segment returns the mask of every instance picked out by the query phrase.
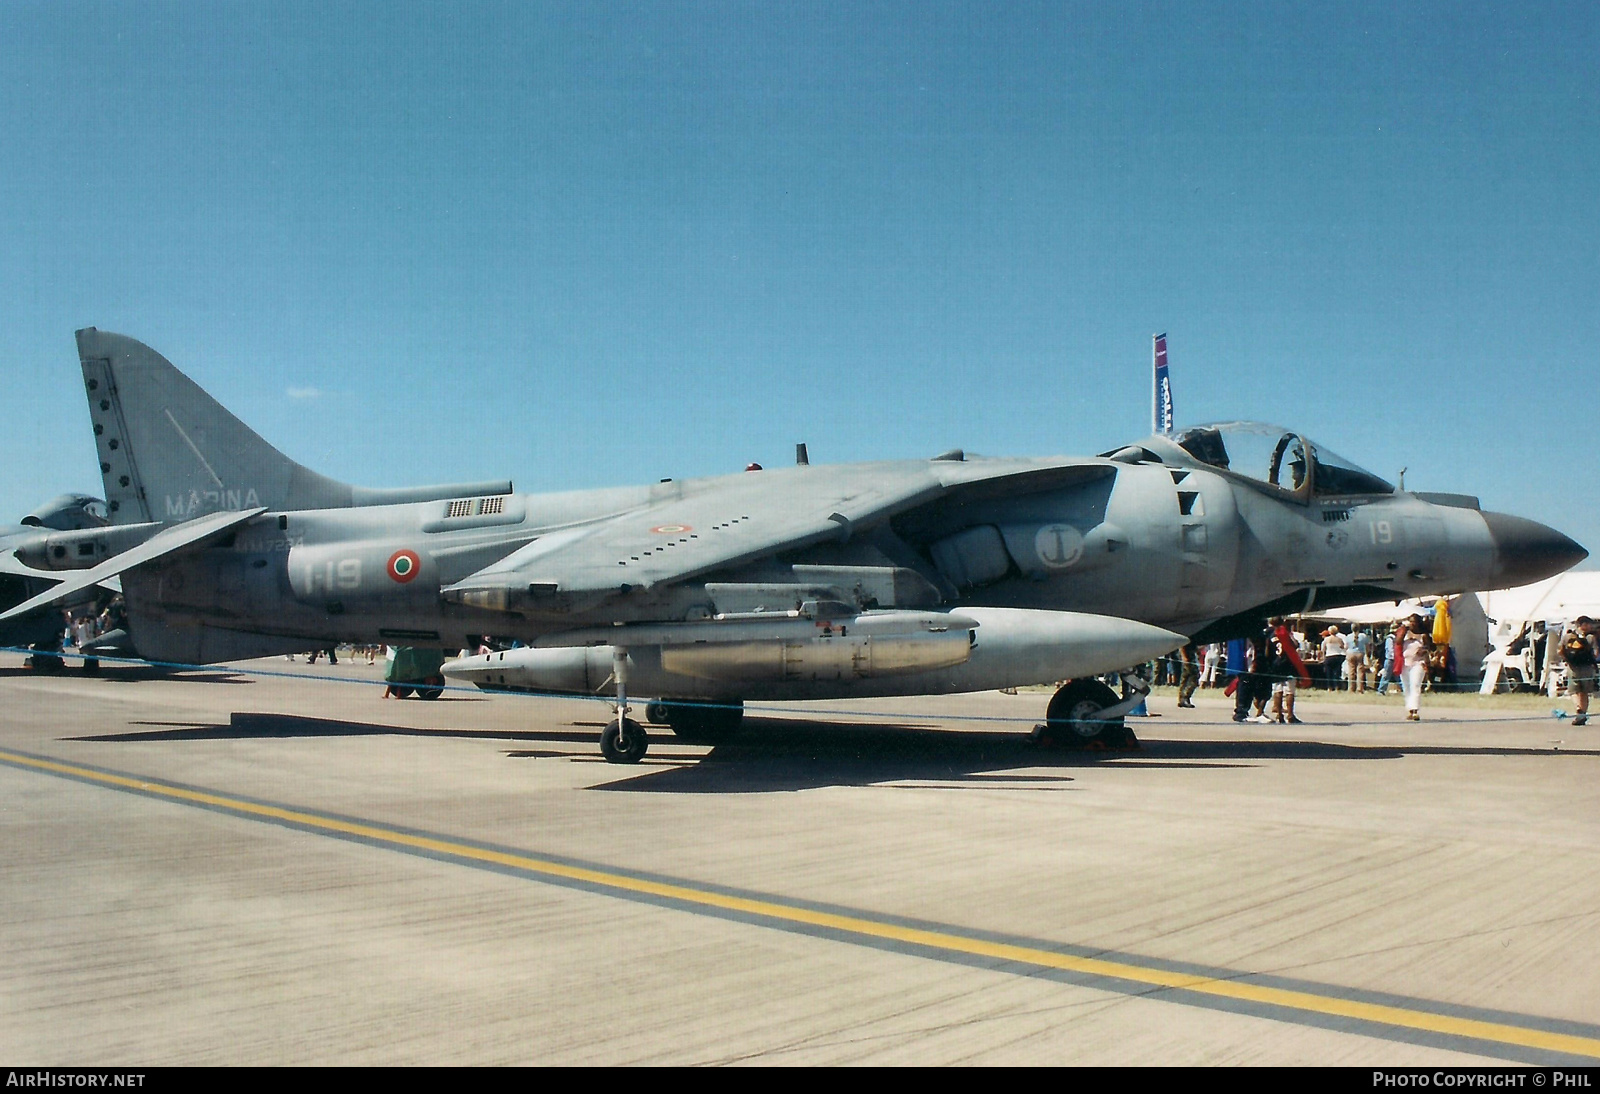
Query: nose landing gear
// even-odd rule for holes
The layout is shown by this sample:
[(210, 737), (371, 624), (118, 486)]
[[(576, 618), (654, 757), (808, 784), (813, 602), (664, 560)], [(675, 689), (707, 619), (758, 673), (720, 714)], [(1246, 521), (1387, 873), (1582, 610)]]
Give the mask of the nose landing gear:
[(1129, 698), (1120, 700), (1110, 688), (1098, 680), (1089, 678), (1068, 681), (1053, 696), (1047, 708), (1045, 723), (1035, 728), (1031, 740), (1042, 745), (1077, 750), (1137, 750), (1139, 746), (1136, 736), (1124, 723), (1123, 718), (1149, 692), (1149, 684), (1130, 674), (1123, 679), (1133, 690)]
[(602, 754), (607, 762), (619, 764), (637, 764), (645, 756), (648, 746), (648, 736), (640, 724), (627, 716), (629, 711), (626, 689), (627, 677), (627, 649), (613, 646), (613, 679), (616, 688), (615, 719), (607, 725), (601, 735), (600, 746)]

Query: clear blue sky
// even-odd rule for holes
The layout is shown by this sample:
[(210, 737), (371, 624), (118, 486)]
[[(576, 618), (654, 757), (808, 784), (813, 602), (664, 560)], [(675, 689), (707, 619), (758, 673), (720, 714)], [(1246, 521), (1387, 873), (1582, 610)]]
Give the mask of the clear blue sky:
[(71, 331), (90, 324), (148, 341), (289, 454), (323, 472), (372, 486), (510, 476), (521, 490), (563, 489), (709, 474), (788, 461), (802, 439), (818, 462), (929, 455), (953, 445), (988, 454), (1090, 454), (1149, 432), (1149, 335), (1169, 331), (1179, 423), (1246, 416), (1285, 423), (1408, 487), (1480, 493), (1485, 505), (1550, 522), (1600, 553), (1595, 421), (1600, 409), (1600, 9), (1591, 3), (575, 4), (97, 3), (0, 1), (0, 351), (8, 402), (0, 427), (0, 516), (10, 521), (57, 491), (100, 492)]

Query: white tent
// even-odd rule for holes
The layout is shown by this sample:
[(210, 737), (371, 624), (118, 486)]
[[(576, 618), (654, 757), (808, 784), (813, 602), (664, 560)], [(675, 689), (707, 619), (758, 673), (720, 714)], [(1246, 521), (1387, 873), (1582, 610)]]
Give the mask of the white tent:
[(1566, 623), (1582, 615), (1600, 619), (1600, 570), (1570, 571), (1531, 585), (1479, 594), (1487, 617), (1498, 622), (1522, 622), (1543, 621), (1548, 624)]
[[(1559, 687), (1560, 664), (1554, 652), (1564, 626), (1580, 616), (1600, 617), (1600, 571), (1568, 572), (1532, 585), (1478, 594), (1488, 617), (1494, 624), (1491, 639), (1494, 648), (1485, 659), (1482, 694), (1492, 693), (1504, 673), (1525, 684), (1539, 686), (1554, 695)], [(1542, 626), (1543, 642), (1537, 640)]]

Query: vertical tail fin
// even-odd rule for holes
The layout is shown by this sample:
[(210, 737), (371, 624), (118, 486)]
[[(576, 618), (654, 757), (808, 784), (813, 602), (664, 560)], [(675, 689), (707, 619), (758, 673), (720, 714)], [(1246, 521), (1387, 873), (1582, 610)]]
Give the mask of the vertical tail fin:
[(282, 454), (203, 391), (162, 356), (134, 339), (87, 327), (76, 336), (111, 521), (115, 524), (191, 519), (209, 512), (266, 506), (272, 509), (311, 509), (352, 505), (353, 487), (314, 473)]
[(338, 508), (512, 493), (512, 482), (504, 480), (392, 489), (353, 486), (319, 475), (285, 456), (227, 410), (157, 352), (132, 338), (86, 327), (76, 335), (111, 524), (127, 524), (154, 521), (186, 521), (209, 513), (265, 507), (274, 511)]

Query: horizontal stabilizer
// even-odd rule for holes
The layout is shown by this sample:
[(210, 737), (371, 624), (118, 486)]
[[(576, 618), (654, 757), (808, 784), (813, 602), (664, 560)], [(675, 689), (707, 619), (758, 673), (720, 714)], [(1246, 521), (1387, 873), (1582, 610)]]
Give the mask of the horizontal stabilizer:
[(18, 617), (52, 604), (133, 568), (197, 543), (265, 513), (265, 507), (237, 512), (214, 513), (165, 529), (138, 546), (130, 549), (88, 570), (72, 571), (72, 575), (54, 587), (22, 603), (0, 615), (0, 622)]

